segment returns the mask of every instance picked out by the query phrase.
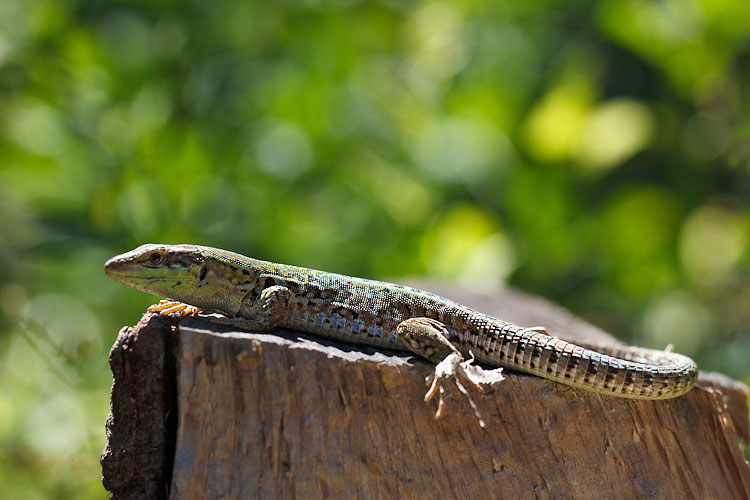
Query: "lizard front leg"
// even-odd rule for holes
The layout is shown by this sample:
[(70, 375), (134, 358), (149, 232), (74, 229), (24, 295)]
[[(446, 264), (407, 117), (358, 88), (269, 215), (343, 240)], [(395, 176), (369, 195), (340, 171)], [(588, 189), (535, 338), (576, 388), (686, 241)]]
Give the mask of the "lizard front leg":
[(257, 298), (252, 298), (253, 294), (251, 290), (243, 299), (241, 307), (237, 314), (237, 317), (231, 318), (233, 326), (237, 326), (257, 330), (268, 331), (278, 326), (281, 322), (289, 313), (289, 305), (292, 297), (292, 293), (287, 287), (275, 285), (263, 289)]
[(483, 385), (488, 385), (504, 380), (501, 374), (502, 368), (491, 370), (485, 370), (473, 364), (473, 357), (467, 361), (460, 352), (449, 340), (450, 334), (444, 324), (431, 318), (422, 317), (406, 319), (397, 326), (396, 335), (409, 350), (429, 360), (437, 365), (431, 379), (431, 385), (424, 399), (428, 403), (435, 395), (439, 393), (438, 407), (435, 417), (440, 419), (444, 406), (444, 398), (446, 390), (443, 384), (446, 380), (452, 381), (463, 395), (467, 398), (478, 420), (481, 427), (485, 426), (477, 407), (470, 394), (462, 382), (468, 383), (473, 389), (484, 392)]
[[(252, 291), (243, 298), (241, 307), (236, 316), (225, 316), (213, 317), (214, 322), (254, 330), (268, 331), (276, 327), (284, 316), (288, 313), (288, 307), (292, 293), (288, 288), (280, 286), (272, 286), (262, 290), (256, 298), (252, 298)], [(181, 318), (206, 312), (202, 309), (176, 300), (162, 300), (148, 308), (148, 312), (157, 312), (163, 315), (174, 314)]]

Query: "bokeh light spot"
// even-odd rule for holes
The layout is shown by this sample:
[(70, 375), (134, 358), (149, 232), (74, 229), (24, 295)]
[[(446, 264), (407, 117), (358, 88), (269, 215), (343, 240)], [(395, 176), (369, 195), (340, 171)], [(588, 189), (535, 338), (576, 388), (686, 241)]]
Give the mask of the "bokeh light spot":
[(437, 277), (454, 279), (461, 282), (496, 287), (503, 283), (516, 264), (512, 245), (508, 240), (499, 223), (493, 215), (475, 206), (466, 204), (453, 207), (441, 214), (424, 235), (422, 242), (422, 256), (429, 273)]
[(275, 124), (267, 128), (265, 132), (261, 134), (256, 147), (256, 157), (260, 168), (265, 171), (282, 177), (291, 178), (299, 176), (309, 167), (312, 157), (312, 148), (308, 137), (304, 130), (292, 123), (285, 122)]
[(650, 304), (645, 313), (642, 322), (642, 328), (647, 337), (647, 344), (657, 348), (664, 348), (668, 345), (674, 345), (676, 351), (687, 354), (695, 353), (699, 347), (702, 339), (708, 335), (711, 323), (710, 314), (700, 303), (683, 293), (671, 293), (658, 298)]
[(654, 121), (648, 107), (632, 99), (617, 99), (602, 103), (593, 109), (584, 127), (578, 152), (579, 163), (585, 168), (592, 170), (604, 170), (617, 166), (647, 146), (653, 136)]
[(719, 205), (707, 204), (694, 211), (684, 222), (679, 239), (679, 245), (681, 261), (688, 275), (700, 285), (721, 285), (730, 279), (732, 271), (739, 262), (750, 241), (750, 216), (745, 212)]

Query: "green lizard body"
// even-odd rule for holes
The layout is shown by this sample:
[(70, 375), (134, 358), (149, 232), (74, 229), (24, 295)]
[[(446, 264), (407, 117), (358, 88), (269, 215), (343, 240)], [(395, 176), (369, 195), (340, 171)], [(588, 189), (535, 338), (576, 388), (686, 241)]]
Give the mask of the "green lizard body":
[[(283, 327), (350, 342), (393, 349), (411, 350), (437, 364), (452, 359), (447, 376), (455, 376), (454, 370), (468, 355), (492, 367), (505, 367), (595, 392), (622, 397), (644, 399), (662, 399), (676, 397), (689, 391), (697, 378), (697, 367), (691, 359), (675, 353), (623, 346), (593, 350), (577, 346), (548, 335), (542, 330), (524, 328), (487, 315), (428, 292), (405, 286), (262, 261), (219, 249), (188, 245), (158, 245), (150, 244), (110, 259), (104, 270), (113, 279), (131, 287), (190, 305), (186, 312), (201, 310), (215, 311), (242, 321), (244, 326), (262, 330)], [(171, 302), (152, 309), (164, 312), (186, 310), (186, 306)]]

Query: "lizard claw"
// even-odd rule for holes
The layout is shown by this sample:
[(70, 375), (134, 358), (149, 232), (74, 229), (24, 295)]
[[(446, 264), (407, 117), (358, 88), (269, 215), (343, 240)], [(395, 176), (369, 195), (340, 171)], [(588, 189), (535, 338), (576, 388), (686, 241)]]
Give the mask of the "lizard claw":
[(426, 379), (432, 384), (425, 396), (425, 402), (432, 400), (439, 393), (438, 408), (435, 415), (436, 419), (440, 418), (443, 412), (446, 393), (446, 389), (442, 382), (446, 380), (451, 380), (459, 390), (467, 399), (479, 423), (480, 427), (484, 428), (485, 424), (477, 406), (462, 381), (481, 394), (485, 392), (484, 385), (491, 385), (505, 379), (501, 374), (502, 368), (490, 370), (485, 370), (473, 364), (474, 360), (473, 353), (469, 360), (464, 360), (460, 353), (451, 353), (437, 365), (433, 374)]
[(175, 314), (179, 317), (182, 318), (189, 315), (196, 315), (202, 311), (202, 310), (194, 306), (177, 301), (169, 300), (161, 300), (158, 304), (154, 304), (147, 309), (148, 312), (157, 312), (163, 315)]

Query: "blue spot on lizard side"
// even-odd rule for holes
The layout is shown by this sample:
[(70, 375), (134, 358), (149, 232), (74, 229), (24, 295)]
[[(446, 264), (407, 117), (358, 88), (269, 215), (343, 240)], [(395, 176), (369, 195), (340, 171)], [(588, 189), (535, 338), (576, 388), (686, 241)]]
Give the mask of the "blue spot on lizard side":
[(331, 319), (331, 325), (336, 327), (339, 328), (343, 328), (345, 325), (345, 320), (338, 314), (334, 314)]
[(372, 336), (382, 337), (383, 333), (382, 328), (374, 326), (370, 326), (369, 328), (368, 326), (368, 333), (371, 337)]

